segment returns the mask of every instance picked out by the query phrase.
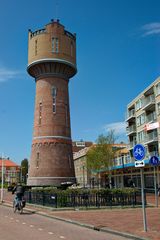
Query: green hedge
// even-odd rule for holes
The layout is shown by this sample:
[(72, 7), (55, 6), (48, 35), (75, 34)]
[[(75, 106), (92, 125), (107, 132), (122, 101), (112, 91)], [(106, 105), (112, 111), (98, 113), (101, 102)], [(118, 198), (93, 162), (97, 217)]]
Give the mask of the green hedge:
[(118, 193), (129, 194), (137, 191), (137, 189), (135, 188), (119, 188), (107, 189), (101, 188), (103, 189), (81, 189), (77, 188), (71, 189), (63, 190), (51, 187), (40, 187), (38, 188), (32, 188), (31, 191), (34, 192), (34, 191), (38, 192), (42, 192), (54, 194), (56, 193), (65, 195), (72, 194), (82, 194), (86, 193), (90, 194), (95, 193), (93, 194), (100, 193), (98, 194), (111, 193)]

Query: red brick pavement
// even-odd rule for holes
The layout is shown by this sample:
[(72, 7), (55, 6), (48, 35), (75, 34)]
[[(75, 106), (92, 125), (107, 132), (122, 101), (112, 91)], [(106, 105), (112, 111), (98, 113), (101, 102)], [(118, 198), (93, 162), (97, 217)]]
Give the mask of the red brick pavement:
[[(98, 228), (104, 229), (105, 227), (109, 229), (127, 233), (146, 238), (147, 239), (160, 240), (160, 207), (157, 208), (153, 206), (148, 206), (146, 210), (147, 222), (147, 232), (144, 232), (142, 208), (121, 208), (117, 209), (117, 208), (110, 209), (74, 211), (73, 210), (67, 211), (51, 211), (50, 209), (36, 208), (32, 206), (28, 205), (28, 207), (35, 210), (48, 215), (68, 220), (75, 221), (86, 224), (92, 225)], [(155, 204), (154, 195), (147, 195), (147, 204)], [(11, 201), (13, 197), (12, 197), (11, 193), (4, 193), (4, 201)]]

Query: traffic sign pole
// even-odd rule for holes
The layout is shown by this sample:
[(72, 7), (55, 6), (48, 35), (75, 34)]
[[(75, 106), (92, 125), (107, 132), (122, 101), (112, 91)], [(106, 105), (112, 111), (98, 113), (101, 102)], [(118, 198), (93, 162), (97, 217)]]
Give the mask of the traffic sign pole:
[(146, 214), (145, 205), (144, 190), (144, 179), (143, 172), (143, 168), (140, 169), (141, 173), (141, 191), (142, 203), (143, 217), (144, 231), (147, 232), (147, 227)]
[(144, 189), (144, 181), (143, 168), (145, 164), (143, 159), (144, 159), (146, 151), (144, 146), (141, 144), (136, 144), (133, 150), (133, 155), (136, 161), (135, 162), (135, 167), (142, 167), (140, 168), (141, 178), (141, 191), (142, 205), (143, 217), (144, 231), (147, 232), (147, 228), (146, 213), (145, 206)]
[(155, 206), (158, 207), (158, 191), (157, 187), (156, 174), (156, 168), (154, 165), (154, 180), (155, 194)]
[(155, 206), (158, 207), (158, 191), (157, 186), (156, 171), (156, 166), (160, 165), (159, 164), (159, 158), (156, 156), (152, 156), (150, 159), (149, 163), (153, 166), (154, 170), (154, 182), (155, 196)]

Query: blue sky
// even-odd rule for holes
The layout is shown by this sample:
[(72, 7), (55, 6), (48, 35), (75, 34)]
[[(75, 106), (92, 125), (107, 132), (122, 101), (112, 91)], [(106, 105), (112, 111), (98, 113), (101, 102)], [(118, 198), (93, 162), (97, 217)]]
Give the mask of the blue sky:
[(6, 0), (4, 1), (0, 0), (0, 104), (0, 152), (11, 158), (15, 162), (20, 163), (22, 159), (30, 157), (32, 137), (34, 109), (35, 84), (33, 79), (26, 73), (27, 59), (28, 29), (36, 30), (43, 27), (53, 18), (58, 18), (68, 31), (77, 33), (77, 63), (78, 73), (70, 82), (69, 88), (70, 94), (71, 125), (72, 131), (72, 140), (95, 141), (99, 134), (105, 133), (110, 129), (115, 129), (119, 142), (122, 140), (127, 141), (125, 134), (125, 114), (127, 104), (133, 99), (160, 75), (160, 62), (159, 58), (160, 48), (160, 19), (159, 15), (160, 1), (156, 0), (89, 0), (45, 0), (26, 0)]

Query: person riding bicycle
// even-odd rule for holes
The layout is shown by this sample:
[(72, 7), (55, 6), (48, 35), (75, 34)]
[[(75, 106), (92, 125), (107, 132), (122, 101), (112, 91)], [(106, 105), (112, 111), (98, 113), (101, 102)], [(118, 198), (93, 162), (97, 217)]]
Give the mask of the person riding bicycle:
[(13, 188), (12, 193), (12, 194), (16, 193), (14, 200), (15, 204), (16, 206), (18, 202), (23, 200), (25, 190), (24, 186), (21, 185), (21, 183), (19, 183)]

